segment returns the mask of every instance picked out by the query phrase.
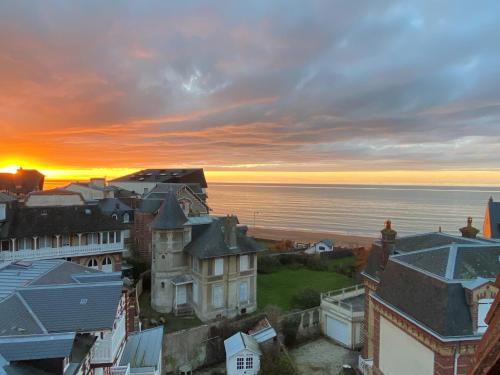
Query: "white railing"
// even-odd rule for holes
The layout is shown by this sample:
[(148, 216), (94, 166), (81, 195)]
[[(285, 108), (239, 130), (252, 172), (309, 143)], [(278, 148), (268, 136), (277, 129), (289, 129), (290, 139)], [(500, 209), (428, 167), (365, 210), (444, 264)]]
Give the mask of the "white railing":
[(110, 371), (110, 375), (129, 375), (130, 373), (130, 364), (129, 364), (125, 366), (121, 366), (111, 367)]
[[(343, 300), (361, 295), (364, 293), (364, 287), (361, 283), (353, 286), (340, 289), (323, 293), (321, 293), (321, 300), (322, 304), (327, 303), (337, 307), (343, 310), (350, 315), (352, 315), (357, 312), (350, 303), (343, 302)], [(365, 312), (361, 312), (362, 315)]]
[(122, 251), (124, 250), (124, 246), (123, 242), (116, 242), (118, 243), (98, 244), (75, 246), (64, 246), (56, 248), (42, 248), (34, 250), (27, 250), (5, 251), (0, 252), (0, 262), (22, 260), (35, 260), (56, 258), (69, 257), (88, 255), (94, 255), (113, 252)]
[[(364, 285), (362, 284), (359, 284), (352, 286), (327, 292), (321, 293), (321, 298), (336, 297), (341, 296), (344, 298), (349, 298), (345, 295), (352, 294), (361, 294), (361, 291), (364, 291)], [(355, 293), (355, 292), (359, 292), (360, 293)]]
[(373, 359), (365, 359), (360, 355), (358, 358), (358, 367), (362, 374), (365, 375), (369, 375), (371, 374), (371, 370), (373, 366)]
[(122, 314), (117, 323), (116, 328), (113, 332), (106, 332), (101, 340), (99, 337), (92, 348), (91, 359), (91, 363), (95, 364), (110, 363), (114, 363), (117, 356), (119, 350), (125, 338), (126, 331), (125, 326), (125, 314)]

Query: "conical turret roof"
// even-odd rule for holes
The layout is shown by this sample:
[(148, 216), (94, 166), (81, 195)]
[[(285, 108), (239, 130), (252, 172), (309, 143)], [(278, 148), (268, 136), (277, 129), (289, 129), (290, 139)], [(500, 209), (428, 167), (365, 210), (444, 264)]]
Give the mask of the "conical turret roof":
[(182, 228), (187, 221), (188, 220), (178, 201), (174, 192), (170, 190), (167, 194), (165, 199), (159, 209), (159, 211), (156, 217), (151, 224), (151, 229), (156, 230), (162, 230), (175, 229)]

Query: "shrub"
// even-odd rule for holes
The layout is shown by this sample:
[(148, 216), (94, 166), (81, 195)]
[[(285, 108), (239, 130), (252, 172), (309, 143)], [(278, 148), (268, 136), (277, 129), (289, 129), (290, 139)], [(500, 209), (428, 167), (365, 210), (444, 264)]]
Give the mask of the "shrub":
[(315, 307), (320, 305), (321, 301), (320, 293), (316, 290), (308, 288), (309, 289), (304, 289), (296, 293), (292, 298), (291, 304), (295, 308), (302, 309), (306, 309)]
[(328, 269), (328, 262), (324, 260), (317, 256), (308, 256), (306, 260), (306, 265), (309, 269), (317, 271), (327, 271)]
[(288, 317), (283, 320), (281, 326), (284, 337), (284, 341), (285, 345), (290, 346), (296, 342), (297, 334), (300, 323), (301, 318), (300, 314), (296, 314)]
[(267, 274), (275, 272), (279, 269), (281, 265), (277, 258), (278, 257), (265, 256), (261, 256), (263, 257), (258, 257), (257, 266), (258, 273), (265, 274)]
[(305, 264), (305, 257), (301, 255), (297, 254), (283, 254), (279, 256), (279, 262), (283, 265), (299, 264)]
[(293, 366), (290, 362), (288, 358), (283, 354), (282, 354), (276, 358), (272, 356), (268, 356), (265, 354), (262, 358), (260, 372), (259, 370), (259, 375), (290, 375), (297, 374)]

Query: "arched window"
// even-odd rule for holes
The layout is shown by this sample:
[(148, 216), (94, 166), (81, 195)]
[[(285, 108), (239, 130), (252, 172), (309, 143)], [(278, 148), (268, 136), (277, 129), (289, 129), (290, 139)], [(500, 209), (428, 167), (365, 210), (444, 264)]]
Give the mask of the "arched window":
[(91, 260), (90, 258), (87, 264), (87, 267), (95, 269), (98, 269), (98, 264), (96, 259), (95, 258), (91, 258)]
[(127, 213), (126, 212), (123, 216), (123, 223), (129, 223), (130, 221), (130, 215)]
[(113, 270), (112, 259), (109, 257), (105, 257), (102, 261), (102, 271), (107, 272), (112, 272)]
[(162, 286), (160, 287), (165, 288), (165, 284), (162, 280), (161, 285)]
[(112, 214), (112, 218), (116, 220), (118, 220), (118, 215), (116, 214)]

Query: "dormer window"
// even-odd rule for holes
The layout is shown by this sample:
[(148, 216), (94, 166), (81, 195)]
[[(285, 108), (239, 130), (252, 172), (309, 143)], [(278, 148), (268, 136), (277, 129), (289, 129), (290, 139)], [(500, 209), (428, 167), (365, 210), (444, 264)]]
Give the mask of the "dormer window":
[(123, 223), (129, 223), (130, 221), (130, 215), (127, 213), (125, 213), (123, 217)]
[(112, 214), (112, 218), (115, 220), (118, 220), (118, 215), (116, 214)]
[(0, 221), (2, 221), (6, 219), (6, 204), (0, 204)]
[(477, 316), (478, 322), (478, 330), (477, 328), (478, 333), (484, 333), (486, 330), (488, 326), (489, 325), (485, 322), (486, 316), (493, 302), (493, 299), (489, 298), (491, 299), (480, 299), (478, 302), (478, 312)]

